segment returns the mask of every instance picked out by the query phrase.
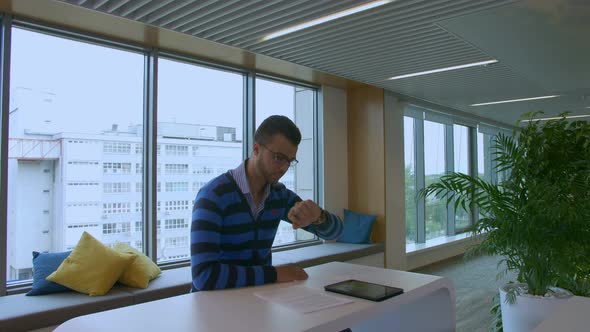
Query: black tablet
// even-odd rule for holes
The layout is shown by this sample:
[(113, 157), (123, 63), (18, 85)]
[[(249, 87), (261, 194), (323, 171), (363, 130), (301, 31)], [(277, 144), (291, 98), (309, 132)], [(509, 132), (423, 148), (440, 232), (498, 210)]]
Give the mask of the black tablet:
[(356, 280), (348, 280), (325, 286), (325, 290), (333, 292), (356, 297), (374, 301), (381, 301), (403, 293), (403, 289), (399, 288)]

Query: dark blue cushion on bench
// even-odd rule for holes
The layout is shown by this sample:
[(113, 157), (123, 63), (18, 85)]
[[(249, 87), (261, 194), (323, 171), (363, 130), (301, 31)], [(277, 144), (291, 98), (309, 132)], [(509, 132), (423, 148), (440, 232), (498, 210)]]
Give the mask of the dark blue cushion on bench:
[(70, 291), (70, 289), (59, 284), (46, 280), (46, 277), (53, 273), (69, 255), (71, 251), (66, 252), (52, 253), (45, 253), (33, 252), (33, 283), (32, 288), (26, 295), (28, 296), (41, 295), (67, 291)]
[(375, 215), (357, 213), (346, 209), (344, 211), (343, 232), (337, 241), (341, 242), (357, 244), (366, 244), (370, 243), (370, 236), (376, 219)]

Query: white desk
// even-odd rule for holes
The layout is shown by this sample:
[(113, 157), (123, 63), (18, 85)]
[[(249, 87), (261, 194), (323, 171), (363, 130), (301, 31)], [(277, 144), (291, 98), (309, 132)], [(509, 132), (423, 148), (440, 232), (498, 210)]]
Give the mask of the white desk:
[(536, 332), (552, 332), (557, 331), (580, 332), (586, 332), (590, 330), (590, 298), (577, 296), (574, 296), (566, 302), (558, 307), (556, 311), (551, 314), (538, 326), (533, 330)]
[[(218, 291), (198, 292), (74, 318), (60, 325), (54, 332), (103, 331), (218, 331), (224, 332), (241, 331), (328, 331), (332, 332), (350, 328), (355, 332), (362, 331), (455, 331), (455, 298), (454, 289), (449, 279), (426, 275), (337, 262), (333, 262), (305, 269), (310, 277), (304, 282), (285, 283)], [(403, 288), (405, 293), (381, 302), (375, 302), (354, 298), (352, 303), (308, 314), (300, 314), (259, 298), (252, 293), (271, 289), (275, 287), (286, 287), (299, 284), (322, 291), (325, 285), (348, 279), (356, 279)], [(335, 296), (347, 296), (330, 293)]]

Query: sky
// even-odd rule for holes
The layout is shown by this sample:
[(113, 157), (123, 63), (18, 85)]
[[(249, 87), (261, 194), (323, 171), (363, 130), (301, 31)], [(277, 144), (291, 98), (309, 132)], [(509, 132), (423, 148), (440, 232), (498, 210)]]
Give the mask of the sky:
[[(12, 35), (11, 72), (11, 89), (24, 88), (52, 95), (52, 106), (38, 111), (34, 116), (65, 132), (98, 133), (111, 128), (116, 123), (121, 130), (132, 124), (142, 123), (143, 101), (144, 58), (142, 54), (64, 39), (14, 27)], [(158, 64), (158, 121), (234, 127), (238, 138), (242, 136), (243, 106), (243, 78), (241, 74), (213, 69), (161, 58)], [(294, 86), (258, 79), (257, 84), (257, 117), (262, 118), (272, 114), (283, 114), (293, 117)]]

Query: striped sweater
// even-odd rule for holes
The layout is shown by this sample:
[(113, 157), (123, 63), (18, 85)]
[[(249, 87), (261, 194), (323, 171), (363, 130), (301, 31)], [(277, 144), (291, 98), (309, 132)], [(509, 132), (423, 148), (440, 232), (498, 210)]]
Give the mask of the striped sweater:
[[(229, 172), (216, 177), (200, 190), (196, 197), (192, 213), (191, 234), (191, 257), (192, 291), (232, 288), (276, 282), (276, 271), (272, 264), (271, 248), (280, 220), (288, 221), (287, 215), (291, 207), (302, 199), (279, 182), (270, 186), (270, 193), (258, 218), (254, 220), (250, 207), (234, 179)], [(337, 216), (326, 212), (327, 221), (317, 226), (309, 225), (304, 229), (324, 239), (335, 239), (342, 233), (342, 223)]]

